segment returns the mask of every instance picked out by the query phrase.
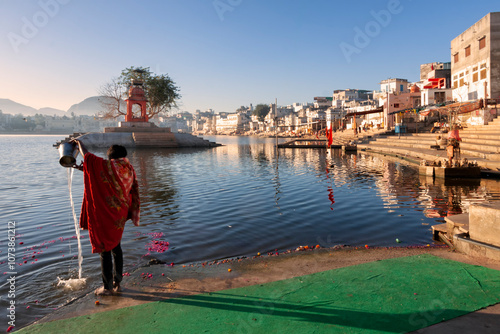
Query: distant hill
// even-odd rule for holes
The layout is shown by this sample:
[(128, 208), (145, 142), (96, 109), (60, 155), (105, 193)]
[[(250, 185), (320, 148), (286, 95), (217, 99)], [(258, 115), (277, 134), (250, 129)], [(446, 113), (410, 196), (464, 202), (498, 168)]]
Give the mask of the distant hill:
[[(93, 115), (102, 112), (103, 108), (100, 101), (106, 97), (101, 96), (94, 96), (88, 98), (77, 104), (72, 105), (68, 110), (68, 114), (74, 113), (76, 116), (85, 115)], [(123, 110), (126, 110), (126, 104), (124, 101), (122, 105)]]
[(56, 108), (44, 107), (46, 108), (42, 108), (38, 109), (37, 113), (40, 114), (44, 115), (48, 115), (52, 116), (55, 115), (60, 116), (64, 116), (68, 114), (63, 110), (55, 109)]
[[(39, 114), (51, 116), (55, 115), (60, 116), (70, 116), (73, 112), (76, 116), (87, 115), (91, 116), (102, 111), (102, 107), (99, 101), (106, 97), (97, 96), (93, 96), (71, 106), (68, 111), (47, 107), (38, 109), (18, 103), (9, 99), (0, 99), (0, 109), (3, 113), (12, 115), (21, 114), (25, 116), (33, 116), (38, 113)], [(126, 104), (124, 101), (121, 109), (126, 110)]]
[(38, 112), (37, 109), (24, 105), (18, 103), (8, 99), (0, 99), (0, 109), (3, 113), (16, 115), (14, 114), (22, 114), (26, 116), (34, 115)]
[(71, 106), (68, 110), (68, 114), (74, 113), (76, 116), (85, 115), (93, 115), (100, 112), (102, 108), (99, 102), (99, 96), (94, 96), (92, 97), (86, 98), (86, 99), (78, 103)]
[(25, 116), (33, 116), (38, 113), (38, 114), (49, 115), (54, 115), (62, 116), (66, 115), (66, 111), (53, 108), (46, 108), (36, 109), (16, 102), (9, 99), (0, 99), (0, 109), (3, 113), (8, 114), (16, 115), (17, 114), (21, 114)]

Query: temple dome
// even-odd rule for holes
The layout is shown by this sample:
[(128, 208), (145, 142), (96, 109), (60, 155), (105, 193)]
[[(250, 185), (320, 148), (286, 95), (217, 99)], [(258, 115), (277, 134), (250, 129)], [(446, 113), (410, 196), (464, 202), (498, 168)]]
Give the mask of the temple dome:
[(135, 100), (144, 100), (145, 98), (145, 93), (143, 89), (139, 86), (132, 86), (129, 91), (129, 98)]

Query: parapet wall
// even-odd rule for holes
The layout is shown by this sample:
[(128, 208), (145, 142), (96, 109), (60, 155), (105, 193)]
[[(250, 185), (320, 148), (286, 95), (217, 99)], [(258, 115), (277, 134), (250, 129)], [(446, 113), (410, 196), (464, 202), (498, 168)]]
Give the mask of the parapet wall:
[(482, 204), (472, 204), (469, 209), (469, 233), (470, 239), (495, 246), (500, 248), (500, 204), (496, 203), (484, 203)]

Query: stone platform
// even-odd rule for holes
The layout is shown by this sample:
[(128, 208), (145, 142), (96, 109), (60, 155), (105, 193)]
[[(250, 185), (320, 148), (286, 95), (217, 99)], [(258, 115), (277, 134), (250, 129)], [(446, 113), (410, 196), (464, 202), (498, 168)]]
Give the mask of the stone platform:
[(471, 204), (468, 213), (445, 217), (446, 224), (440, 224), (432, 227), (435, 239), (440, 238), (447, 243), (451, 243), (454, 248), (460, 252), (471, 256), (482, 257), (495, 260), (500, 260), (500, 224), (497, 223), (500, 221), (500, 204), (496, 203), (484, 203), (480, 204)]
[[(109, 127), (104, 129), (104, 132), (100, 133), (73, 134), (61, 142), (69, 141), (73, 138), (77, 138), (83, 142), (86, 146), (96, 148), (107, 148), (114, 144), (122, 145), (128, 148), (184, 148), (193, 147), (191, 148), (202, 147), (207, 148), (221, 146), (221, 145), (187, 133), (175, 133), (171, 132), (170, 128), (164, 128), (158, 127), (152, 123), (144, 122), (121, 122), (119, 127)], [(53, 146), (58, 146), (58, 143)]]
[(446, 178), (481, 178), (481, 167), (446, 167), (424, 166), (419, 166), (419, 174), (433, 177)]

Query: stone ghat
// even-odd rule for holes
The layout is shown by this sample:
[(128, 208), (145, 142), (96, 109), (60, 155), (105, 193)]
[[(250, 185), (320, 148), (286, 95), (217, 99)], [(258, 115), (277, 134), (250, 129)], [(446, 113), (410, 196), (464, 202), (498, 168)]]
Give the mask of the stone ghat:
[(480, 204), (471, 204), (468, 213), (445, 217), (446, 223), (432, 226), (434, 239), (443, 241), (449, 245), (453, 249), (470, 256), (481, 257), (500, 261), (500, 227), (497, 223), (500, 218), (500, 204), (496, 203), (482, 203)]
[(197, 147), (202, 148), (207, 148), (216, 147), (222, 145), (187, 133), (176, 133), (160, 131), (156, 132), (149, 131), (145, 132), (140, 131), (134, 132), (117, 131), (115, 132), (93, 133), (88, 133), (84, 134), (76, 133), (53, 145), (57, 148), (61, 142), (67, 142), (73, 138), (77, 138), (83, 142), (86, 146), (94, 148), (107, 148), (114, 144), (122, 145), (128, 148), (193, 148)]
[[(373, 152), (401, 157), (410, 157), (417, 161), (424, 160), (431, 163), (441, 160), (447, 157), (446, 151), (444, 146), (439, 145), (438, 136), (447, 136), (447, 134), (433, 133), (426, 133), (406, 134), (401, 136), (395, 135), (389, 135), (365, 140), (358, 144), (358, 150), (362, 150), (368, 152)], [(500, 170), (500, 119), (496, 118), (487, 125), (470, 127), (459, 131), (462, 141), (460, 144), (460, 159), (466, 158), (469, 161), (476, 163), (482, 170), (487, 169), (495, 171)]]

